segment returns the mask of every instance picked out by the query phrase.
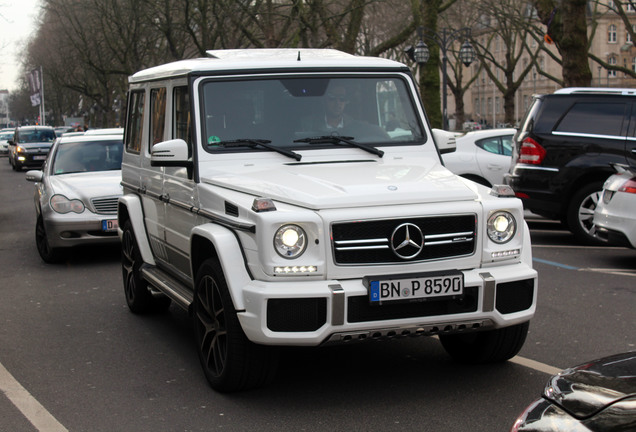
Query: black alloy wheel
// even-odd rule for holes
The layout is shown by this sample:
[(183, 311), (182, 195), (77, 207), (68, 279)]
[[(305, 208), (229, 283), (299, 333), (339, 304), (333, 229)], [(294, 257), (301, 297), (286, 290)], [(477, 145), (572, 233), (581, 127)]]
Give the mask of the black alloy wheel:
[(144, 313), (149, 311), (152, 305), (152, 295), (149, 290), (147, 282), (141, 276), (141, 271), (142, 259), (130, 220), (124, 223), (121, 247), (121, 260), (124, 289), (127, 305), (132, 312), (138, 314)]
[(254, 344), (248, 340), (242, 329), (232, 302), (220, 265), (217, 260), (209, 259), (202, 263), (198, 271), (195, 285), (194, 316), (195, 337), (199, 358), (207, 380), (214, 389), (221, 392), (230, 392), (263, 386), (271, 382), (274, 378), (278, 356), (278, 348)]

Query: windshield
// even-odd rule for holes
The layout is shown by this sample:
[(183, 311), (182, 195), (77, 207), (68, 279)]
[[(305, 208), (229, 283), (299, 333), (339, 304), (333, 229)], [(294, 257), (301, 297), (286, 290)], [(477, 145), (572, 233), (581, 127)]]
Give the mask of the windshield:
[(36, 143), (53, 142), (56, 137), (55, 133), (53, 129), (36, 129), (32, 130), (19, 130), (19, 143)]
[(106, 140), (104, 141), (76, 142), (68, 142), (60, 143), (55, 151), (52, 169), (54, 175), (83, 172), (87, 172), (117, 170), (121, 170), (123, 144), (123, 140)]
[[(255, 146), (254, 141), (266, 142), (271, 147), (297, 149), (348, 145), (347, 141), (375, 146), (410, 143), (420, 144), (426, 139), (405, 83), (401, 77), (356, 76), (349, 78), (304, 77), (300, 78), (207, 81), (203, 83), (204, 132), (207, 143), (206, 150), (210, 152), (245, 151), (249, 149), (267, 150), (265, 146)], [(327, 136), (345, 137), (345, 141), (341, 140), (309, 139)]]

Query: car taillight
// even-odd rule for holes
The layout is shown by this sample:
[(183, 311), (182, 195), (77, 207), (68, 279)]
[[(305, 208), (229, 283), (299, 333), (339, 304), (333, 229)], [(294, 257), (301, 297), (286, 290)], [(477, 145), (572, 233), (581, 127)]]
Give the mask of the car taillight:
[(534, 139), (530, 138), (525, 138), (522, 142), (520, 150), (520, 155), (518, 161), (519, 163), (534, 164), (541, 164), (546, 154), (546, 150), (538, 143)]
[(632, 178), (624, 183), (619, 189), (618, 191), (621, 192), (636, 194), (636, 178)]

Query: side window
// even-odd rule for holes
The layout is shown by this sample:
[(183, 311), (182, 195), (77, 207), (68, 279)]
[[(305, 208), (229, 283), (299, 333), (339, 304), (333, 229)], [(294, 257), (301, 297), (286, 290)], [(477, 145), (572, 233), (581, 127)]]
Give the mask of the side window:
[(151, 102), (150, 111), (151, 109), (150, 118), (150, 142), (149, 149), (151, 149), (153, 145), (164, 140), (164, 136), (166, 109), (166, 88), (152, 89), (150, 94)]
[(145, 93), (142, 89), (141, 91), (134, 91), (130, 93), (128, 104), (127, 122), (125, 142), (126, 150), (135, 153), (140, 153), (141, 149), (144, 117), (144, 107)]
[(173, 139), (182, 139), (190, 145), (192, 141), (191, 130), (190, 96), (187, 87), (174, 87), (173, 102), (174, 111), (173, 116)]
[(499, 142), (499, 137), (491, 137), (493, 138), (488, 138), (476, 141), (476, 145), (486, 151), (492, 153), (497, 154), (501, 154)]
[(501, 153), (505, 156), (511, 156), (512, 154), (513, 142), (513, 136), (511, 135), (509, 136), (505, 136), (501, 137), (502, 147), (503, 153)]
[(601, 103), (583, 102), (574, 104), (556, 127), (554, 131), (565, 132), (580, 133), (597, 135), (622, 136), (622, 128), (626, 110), (626, 103)]

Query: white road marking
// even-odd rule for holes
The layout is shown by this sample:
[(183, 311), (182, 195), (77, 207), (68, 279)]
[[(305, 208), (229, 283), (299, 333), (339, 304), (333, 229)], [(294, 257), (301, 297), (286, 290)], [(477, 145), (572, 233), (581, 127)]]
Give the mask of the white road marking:
[(60, 423), (6, 370), (6, 368), (0, 363), (0, 389), (14, 405), (39, 432), (68, 432), (68, 430)]
[(545, 373), (549, 375), (555, 375), (563, 370), (537, 361), (518, 356), (516, 356), (509, 360), (509, 361), (540, 372)]

